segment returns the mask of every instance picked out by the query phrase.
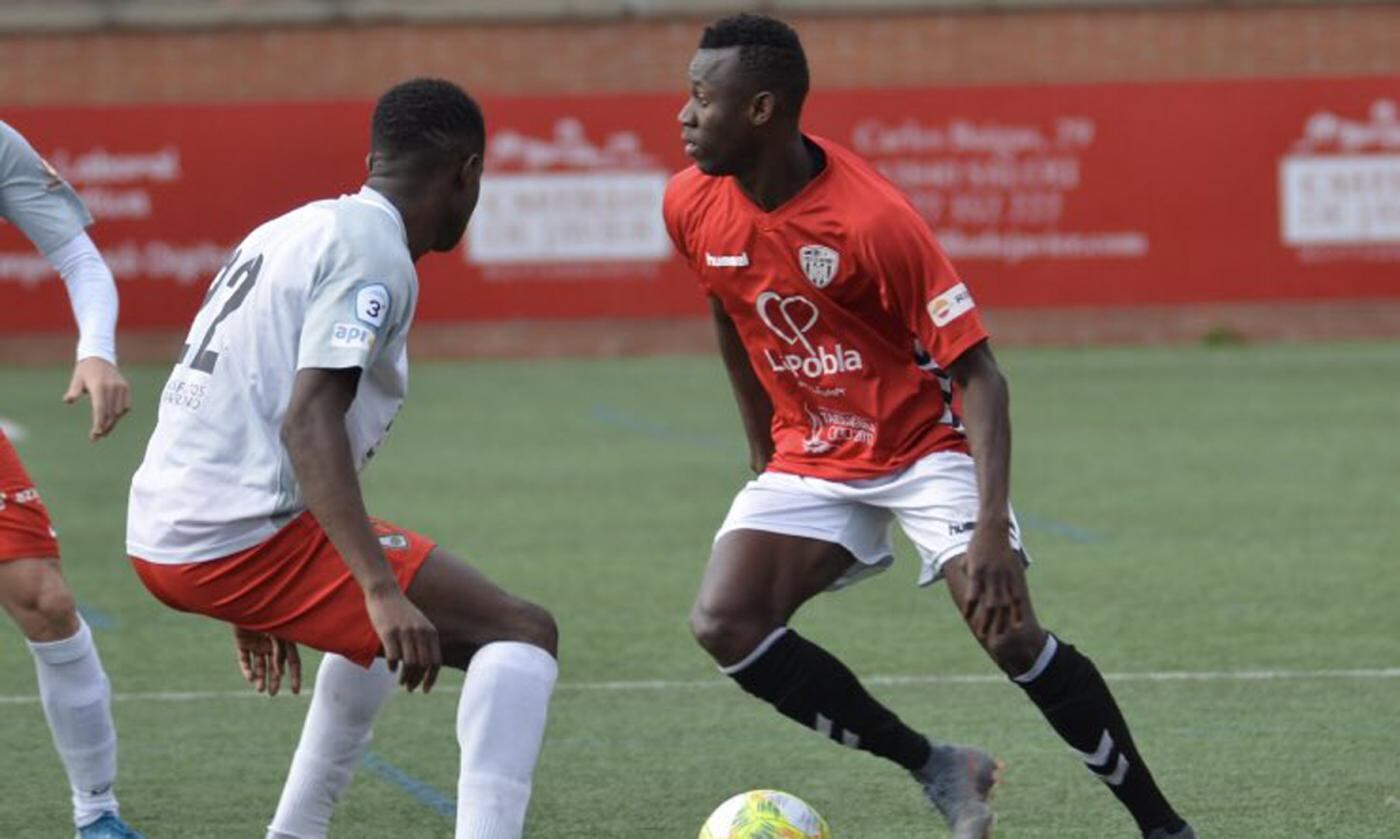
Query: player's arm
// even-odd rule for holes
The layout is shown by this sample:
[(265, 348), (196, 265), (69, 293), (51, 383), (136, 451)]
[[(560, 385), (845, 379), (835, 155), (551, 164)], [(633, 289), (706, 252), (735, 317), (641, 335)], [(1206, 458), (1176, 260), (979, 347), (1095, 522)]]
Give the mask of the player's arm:
[(288, 452), (305, 503), (350, 570), (364, 594), (369, 617), (383, 644), (385, 656), (391, 671), (403, 664), (400, 682), (411, 690), (421, 683), (426, 691), (432, 688), (442, 661), (437, 629), (410, 601), (400, 588), (371, 527), (358, 480), (345, 420), (357, 391), (360, 373), (359, 367), (332, 369), (307, 367), (297, 372), (288, 409), (281, 428), (281, 439)]
[(961, 562), (970, 582), (964, 616), (978, 636), (997, 635), (1021, 623), (1021, 606), (1026, 600), (1024, 578), (1019, 556), (1011, 548), (1009, 494), (1011, 441), (1008, 386), (994, 359), (975, 302), (923, 222), (911, 207), (896, 207), (872, 223), (867, 234), (868, 258), (875, 261), (911, 332), (940, 368), (948, 372), (962, 398), (961, 412), (978, 478), (978, 515), (974, 533)]
[(72, 404), (86, 393), (91, 400), (92, 420), (89, 438), (95, 440), (107, 435), (130, 409), (129, 386), (116, 365), (115, 331), (118, 309), (117, 292), (111, 271), (86, 233), (80, 233), (69, 242), (47, 256), (64, 281), (79, 333), (77, 360), (63, 401)]
[(1008, 385), (985, 339), (960, 355), (947, 369), (962, 397), (962, 417), (975, 465), (978, 490), (978, 512), (975, 532), (964, 559), (971, 584), (966, 616), (973, 629), (981, 636), (998, 635), (1022, 623), (1021, 608), (1026, 599), (1020, 560), (1011, 548), (1009, 495), (1011, 442)]
[(1009, 494), (1011, 439), (1008, 384), (993, 355), (988, 342), (984, 340), (966, 351), (953, 362), (948, 371), (962, 397), (961, 411), (965, 428), (976, 464), (979, 492), (978, 528), (982, 527), (984, 523), (1004, 534), (1010, 532)]
[(719, 300), (711, 295), (709, 302), (714, 320), (720, 353), (728, 374), (750, 450), (750, 466), (755, 473), (762, 473), (771, 459), (774, 449), (771, 430), (773, 414), (772, 402), (753, 369), (736, 327)]
[(77, 194), (38, 154), (16, 130), (0, 122), (0, 215), (17, 226), (63, 278), (79, 330), (77, 362), (63, 400), (71, 404), (86, 392), (92, 402), (91, 440), (105, 436), (130, 407), (129, 387), (116, 367), (114, 332), (118, 309), (116, 288), (109, 268), (84, 230), (93, 220)]

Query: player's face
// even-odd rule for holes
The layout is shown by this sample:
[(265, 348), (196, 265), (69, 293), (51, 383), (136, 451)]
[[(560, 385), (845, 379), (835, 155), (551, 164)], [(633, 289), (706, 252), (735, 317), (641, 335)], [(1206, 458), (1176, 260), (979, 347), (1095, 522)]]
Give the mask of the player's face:
[(678, 116), (685, 152), (702, 172), (711, 175), (732, 175), (741, 173), (754, 158), (753, 150), (757, 142), (757, 126), (754, 121), (754, 90), (743, 78), (738, 47), (720, 49), (702, 49), (697, 51), (689, 66), (690, 95)]
[(460, 241), (478, 202), (482, 169), (482, 155), (473, 153), (461, 166), (446, 189), (443, 202), (442, 222), (432, 250), (443, 252), (452, 250)]

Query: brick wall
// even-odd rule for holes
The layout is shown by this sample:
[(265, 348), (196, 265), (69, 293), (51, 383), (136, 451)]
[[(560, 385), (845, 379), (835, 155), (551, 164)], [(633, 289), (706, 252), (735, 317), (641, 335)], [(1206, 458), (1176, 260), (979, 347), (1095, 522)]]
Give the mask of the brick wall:
[[(445, 75), (476, 91), (502, 93), (634, 90), (679, 90), (702, 20), (613, 21), (543, 25), (495, 24), (378, 25), (209, 31), (68, 33), (0, 36), (0, 105), (171, 102), (373, 97), (391, 82), (413, 74)], [(1360, 5), (942, 13), (860, 17), (792, 16), (807, 45), (816, 85), (826, 87), (1394, 74), (1400, 70), (1400, 5)]]

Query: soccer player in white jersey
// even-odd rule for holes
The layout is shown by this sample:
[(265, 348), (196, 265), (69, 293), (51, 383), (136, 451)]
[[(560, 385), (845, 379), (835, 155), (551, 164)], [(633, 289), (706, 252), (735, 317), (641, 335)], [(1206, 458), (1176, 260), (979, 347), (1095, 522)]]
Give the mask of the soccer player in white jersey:
[[(93, 642), (91, 630), (79, 614), (59, 562), (59, 548), (47, 511), (11, 443), (0, 429), (0, 603), (25, 635), (35, 660), (42, 704), (57, 748), (69, 778), (78, 836), (87, 839), (115, 839), (141, 836), (121, 820), (113, 787), (116, 775), (116, 737), (110, 707), (110, 685)], [(72, 404), (85, 392), (91, 397), (92, 423), (89, 435), (93, 441), (106, 436), (129, 407), (129, 387), (116, 366), (114, 331), (118, 305), (112, 274), (84, 229), (93, 221), (79, 197), (14, 128), (0, 121), (0, 217), (17, 226), (46, 257), (64, 280), (79, 329), (76, 365), (64, 400)]]
[(443, 664), (467, 671), (455, 722), (461, 753), (456, 829), (458, 839), (520, 838), (556, 673), (557, 630), (549, 612), (510, 595), (423, 536), (366, 515), (357, 473), (380, 444), (403, 401), (407, 382), (406, 340), (418, 293), (414, 263), (426, 253), (455, 248), (477, 203), (485, 143), (484, 119), (474, 100), (450, 82), (422, 78), (398, 85), (381, 97), (373, 113), (367, 184), (356, 194), (311, 203), (258, 227), (240, 244), (215, 278), (160, 400), (158, 423), (129, 493), (128, 547), (135, 569), (152, 593), (169, 606), (232, 623), (244, 675), (272, 693), (285, 673), (296, 691), (300, 677), (295, 644), (326, 651), (302, 735), (269, 837), (324, 837), (333, 807), (369, 740), (374, 716), (398, 683), (428, 691)]

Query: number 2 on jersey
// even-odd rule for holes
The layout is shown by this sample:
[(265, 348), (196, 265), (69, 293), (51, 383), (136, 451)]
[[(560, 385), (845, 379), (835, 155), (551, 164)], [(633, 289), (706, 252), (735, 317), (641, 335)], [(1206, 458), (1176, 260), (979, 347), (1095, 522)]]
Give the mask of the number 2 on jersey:
[[(223, 299), (223, 305), (204, 331), (203, 337), (189, 360), (190, 342), (182, 347), (178, 363), (187, 363), (190, 368), (212, 375), (219, 353), (209, 348), (218, 326), (243, 303), (255, 283), (263, 262), (262, 254), (246, 260), (230, 273), (230, 269), (238, 260), (241, 253), (236, 251), (230, 258), (212, 284), (196, 321), (197, 325), (215, 300)], [(233, 289), (229, 294), (222, 294), (226, 289)], [(195, 335), (192, 328), (191, 339)]]

